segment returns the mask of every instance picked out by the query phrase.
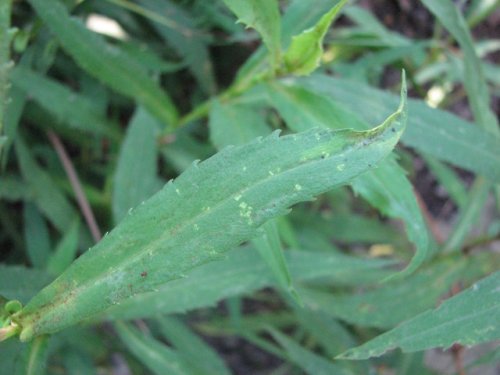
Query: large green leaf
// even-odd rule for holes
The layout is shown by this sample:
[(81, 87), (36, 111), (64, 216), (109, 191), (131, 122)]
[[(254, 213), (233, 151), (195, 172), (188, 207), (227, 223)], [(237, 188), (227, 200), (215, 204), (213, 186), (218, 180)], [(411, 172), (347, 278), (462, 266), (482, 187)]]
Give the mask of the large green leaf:
[(359, 347), (351, 349), (342, 354), (337, 358), (350, 359), (365, 359), (381, 355), (387, 351), (399, 347), (405, 352), (414, 352), (438, 347), (447, 348), (456, 343), (469, 346), (498, 339), (500, 338), (500, 272), (496, 272), (478, 282), (468, 289), (445, 301), (437, 309), (425, 312), (403, 323), (396, 328), (375, 338)]
[(277, 133), (242, 146), (227, 148), (201, 164), (195, 164), (174, 181), (170, 181), (162, 190), (132, 212), (109, 234), (99, 243), (80, 257), (53, 283), (36, 296), (15, 318), (22, 327), (21, 340), (28, 340), (37, 335), (57, 331), (98, 313), (136, 294), (152, 290), (164, 283), (183, 276), (189, 270), (203, 263), (220, 258), (221, 254), (256, 235), (260, 226), (269, 220), (287, 213), (290, 206), (343, 184), (365, 171), (389, 154), (403, 132), (406, 121), (406, 94), (403, 89), (401, 105), (382, 125), (366, 132), (358, 132), (350, 130), (334, 131), (321, 129), (280, 137)]
[(272, 62), (274, 66), (278, 66), (280, 59), (280, 55), (281, 23), (279, 9), (277, 0), (224, 0), (225, 3), (238, 18), (242, 22), (248, 27), (254, 28), (261, 34), (262, 38), (272, 57)]
[[(410, 240), (415, 244), (417, 252), (412, 262), (404, 272), (408, 274), (415, 270), (427, 258), (428, 245), (427, 228), (414, 195), (412, 186), (406, 177), (406, 173), (398, 164), (394, 158), (387, 158), (374, 170), (369, 171), (350, 182), (354, 190), (384, 214), (404, 221)], [(278, 110), (285, 120), (288, 127), (295, 131), (301, 131), (317, 126), (328, 128), (341, 129), (346, 127), (361, 130), (368, 128), (367, 124), (352, 113), (333, 102), (330, 98), (321, 96), (292, 82), (274, 82), (266, 86), (266, 90), (272, 103)]]
[[(402, 142), (422, 152), (457, 166), (485, 176), (493, 182), (500, 182), (500, 141), (496, 137), (492, 137), (489, 133), (450, 113), (429, 107), (422, 101), (410, 99), (408, 104), (410, 115), (407, 130), (402, 138)], [(321, 95), (326, 95), (331, 97), (338, 103), (354, 112), (366, 121), (375, 117), (379, 120), (391, 111), (391, 106), (395, 105), (397, 97), (393, 95), (357, 82), (317, 74), (299, 80), (300, 84)]]
[[(139, 294), (105, 311), (101, 318), (110, 319), (130, 319), (154, 316), (161, 313), (180, 313), (198, 308), (216, 305), (218, 301), (231, 297), (253, 292), (262, 288), (276, 286), (276, 279), (269, 267), (254, 249), (248, 248), (231, 250), (224, 261), (208, 263), (188, 273), (186, 278), (174, 280), (160, 287), (157, 291)], [(285, 255), (293, 279), (299, 281), (313, 280), (318, 278), (327, 277), (338, 285), (360, 285), (376, 283), (393, 272), (383, 268), (394, 263), (387, 260), (365, 260), (334, 253), (320, 253), (308, 251), (287, 251)]]
[(47, 26), (61, 44), (63, 48), (76, 62), (85, 71), (120, 93), (137, 101), (153, 114), (167, 126), (172, 126), (176, 121), (178, 116), (177, 111), (167, 94), (149, 77), (147, 71), (138, 63), (132, 60), (130, 55), (124, 53), (116, 47), (106, 43), (102, 37), (89, 30), (78, 20), (70, 17), (66, 9), (59, 0), (30, 0), (31, 4)]
[(128, 211), (136, 206), (148, 198), (162, 186), (158, 183), (157, 170), (157, 144), (156, 139), (160, 129), (158, 124), (154, 118), (141, 108), (137, 108), (136, 112), (131, 120), (127, 130), (126, 136), (122, 144), (114, 177), (112, 205), (114, 221), (117, 223), (125, 217)]

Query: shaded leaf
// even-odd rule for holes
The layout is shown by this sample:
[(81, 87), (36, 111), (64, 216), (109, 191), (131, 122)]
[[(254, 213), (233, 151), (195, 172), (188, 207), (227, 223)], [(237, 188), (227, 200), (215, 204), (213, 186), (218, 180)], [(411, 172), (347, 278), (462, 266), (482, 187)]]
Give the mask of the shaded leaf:
[(156, 138), (160, 130), (157, 121), (142, 108), (138, 108), (131, 120), (127, 130), (125, 138), (121, 146), (113, 183), (113, 189), (112, 206), (114, 222), (118, 223), (126, 216), (128, 211), (132, 209), (148, 198), (155, 192), (159, 190), (160, 186), (157, 175), (157, 143)]
[(51, 252), (51, 246), (48, 228), (44, 219), (38, 210), (36, 206), (31, 203), (25, 203), (23, 209), (24, 231), (24, 235), (26, 246), (27, 255), (33, 267), (43, 269), (47, 263)]
[(115, 124), (106, 119), (105, 114), (88, 98), (71, 90), (65, 86), (53, 80), (26, 68), (17, 66), (13, 71), (12, 76), (12, 80), (15, 86), (19, 88), (27, 95), (34, 100), (55, 117), (59, 122), (66, 123), (73, 129), (95, 134), (108, 136), (115, 140), (119, 139), (119, 134)]
[(72, 262), (75, 258), (78, 248), (78, 244), (80, 223), (79, 220), (75, 220), (75, 221), (61, 239), (47, 263), (47, 272), (52, 275), (57, 276), (65, 270)]
[(162, 317), (155, 319), (158, 323), (160, 331), (177, 350), (182, 356), (187, 359), (198, 374), (212, 374), (225, 375), (230, 374), (223, 361), (211, 347), (182, 323), (179, 319), (172, 317)]
[(165, 23), (152, 22), (152, 24), (158, 32), (182, 57), (192, 73), (206, 93), (213, 94), (216, 90), (212, 64), (210, 58), (207, 46), (207, 37), (204, 32), (196, 27), (195, 20), (190, 17), (192, 16), (173, 2), (166, 0), (159, 1), (155, 0), (140, 0), (139, 2), (146, 8), (156, 14), (167, 15), (171, 21), (169, 28)]
[(116, 47), (106, 43), (104, 38), (89, 30), (78, 20), (70, 17), (66, 9), (59, 0), (30, 0), (30, 3), (61, 44), (63, 48), (76, 62), (85, 71), (118, 92), (137, 101), (153, 114), (167, 126), (171, 128), (178, 118), (177, 110), (168, 96), (148, 75), (146, 70), (136, 61), (131, 60), (131, 56), (124, 53)]
[(478, 282), (466, 290), (443, 302), (437, 309), (425, 312), (412, 319), (406, 321), (391, 331), (387, 332), (356, 348), (350, 349), (337, 357), (344, 359), (365, 359), (381, 355), (387, 351), (399, 347), (405, 352), (412, 352), (435, 348), (447, 348), (456, 343), (469, 346), (484, 342), (500, 339), (500, 272), (496, 272)]
[(352, 374), (350, 370), (333, 363), (325, 358), (308, 350), (278, 331), (272, 329), (270, 332), (274, 339), (284, 348), (289, 360), (310, 375), (324, 375), (339, 374), (343, 375)]
[(128, 324), (121, 322), (117, 322), (114, 326), (121, 340), (137, 359), (155, 374), (162, 375), (166, 373), (174, 375), (183, 375), (190, 374), (187, 365), (177, 353), (159, 341), (152, 337), (142, 333), (137, 329)]

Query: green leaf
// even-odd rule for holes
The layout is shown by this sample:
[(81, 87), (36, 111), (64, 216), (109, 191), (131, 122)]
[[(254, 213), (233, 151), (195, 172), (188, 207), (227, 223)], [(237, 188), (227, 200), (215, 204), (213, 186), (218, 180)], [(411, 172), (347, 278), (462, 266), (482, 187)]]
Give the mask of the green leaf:
[(308, 374), (313, 375), (329, 375), (333, 374), (346, 375), (352, 375), (351, 371), (338, 365), (333, 363), (325, 358), (308, 350), (297, 343), (280, 332), (273, 329), (269, 331), (275, 340), (284, 348), (289, 359), (292, 362)]
[[(201, 264), (217, 259), (228, 250), (255, 236), (259, 227), (267, 221), (286, 213), (291, 205), (306, 200), (347, 182), (377, 163), (389, 154), (404, 130), (406, 119), (405, 95), (403, 91), (401, 106), (381, 125), (366, 132), (317, 130), (279, 137), (277, 133), (245, 145), (226, 149), (200, 164), (195, 164), (174, 181), (170, 181), (162, 190), (132, 212), (108, 235), (99, 243), (81, 256), (53, 283), (36, 296), (15, 318), (23, 328), (20, 339), (27, 340), (44, 333), (54, 332), (90, 317), (136, 294), (152, 290), (162, 284), (183, 276), (189, 270)], [(337, 166), (341, 164), (345, 167), (341, 171)]]
[(323, 51), (323, 40), (333, 21), (346, 3), (348, 0), (342, 0), (330, 9), (331, 10), (322, 16), (318, 23), (311, 28), (304, 31), (300, 34), (293, 37), (291, 44), (284, 55), (284, 61), (287, 72), (296, 75), (307, 75), (313, 72), (320, 64)]
[(278, 231), (276, 222), (273, 219), (262, 226), (263, 231), (263, 235), (253, 239), (253, 244), (259, 253), (270, 268), (277, 279), (279, 285), (283, 290), (287, 292), (299, 303), (301, 303), (299, 298), (292, 284), (292, 280), (286, 260), (283, 253), (283, 249)]
[(172, 20), (169, 27), (163, 23), (156, 22), (152, 22), (152, 24), (160, 35), (182, 56), (189, 69), (205, 92), (209, 94), (214, 94), (216, 87), (212, 65), (207, 46), (208, 33), (205, 34), (204, 31), (197, 29), (195, 22), (187, 12), (173, 2), (164, 0), (160, 1), (156, 0), (140, 0), (139, 2), (147, 9), (157, 14), (168, 15)]
[(402, 322), (430, 308), (434, 307), (441, 297), (457, 282), (467, 283), (484, 275), (493, 268), (494, 260), (491, 256), (466, 258), (452, 257), (446, 258), (425, 268), (403, 280), (386, 284), (379, 288), (362, 293), (343, 294), (322, 292), (310, 289), (306, 290), (300, 289), (301, 296), (304, 292), (304, 302), (314, 309), (319, 310), (353, 324), (364, 327), (391, 328)]
[(0, 264), (0, 294), (8, 299), (16, 299), (20, 301), (24, 304), (51, 281), (51, 277), (44, 271), (36, 269), (29, 269), (22, 266), (12, 266)]
[(121, 146), (114, 178), (113, 189), (112, 206), (114, 221), (116, 224), (125, 217), (130, 209), (132, 209), (151, 196), (154, 192), (158, 191), (160, 187), (157, 175), (157, 145), (156, 139), (160, 129), (156, 120), (144, 110), (139, 107), (132, 118), (128, 127), (125, 138)]
[[(259, 289), (276, 285), (276, 278), (257, 252), (251, 248), (244, 248), (231, 250), (224, 261), (208, 263), (189, 272), (186, 278), (172, 281), (158, 288), (158, 291), (139, 294), (105, 311), (101, 318), (110, 320), (117, 319), (130, 319), (153, 316), (158, 314), (179, 313), (202, 307), (212, 306), (223, 299), (253, 292)], [(387, 260), (366, 260), (334, 253), (320, 253), (308, 251), (286, 251), (285, 256), (293, 279), (299, 281), (313, 280), (326, 277), (337, 285), (360, 285), (377, 282), (392, 272), (382, 268), (394, 263)]]
[(466, 290), (445, 301), (436, 309), (425, 312), (403, 323), (396, 328), (377, 337), (361, 346), (348, 350), (337, 357), (344, 359), (365, 359), (381, 355), (387, 351), (399, 347), (405, 352), (412, 352), (435, 348), (447, 348), (456, 343), (468, 346), (495, 340), (500, 338), (500, 272), (496, 272), (478, 282)]
[(178, 351), (182, 356), (186, 358), (198, 374), (209, 374), (228, 375), (230, 373), (223, 361), (212, 348), (182, 323), (182, 321), (174, 317), (162, 317), (155, 319), (159, 326), (159, 330), (165, 337)]
[(114, 326), (121, 340), (137, 359), (145, 365), (150, 370), (155, 374), (162, 375), (166, 374), (179, 375), (183, 375), (190, 374), (186, 363), (178, 354), (159, 341), (152, 337), (142, 333), (137, 329), (128, 324), (121, 322), (117, 322)]
[(47, 263), (51, 250), (51, 246), (48, 228), (44, 219), (35, 205), (31, 203), (26, 203), (23, 208), (24, 234), (26, 245), (27, 255), (33, 267), (43, 269)]
[(260, 113), (253, 107), (231, 103), (221, 103), (218, 101), (214, 101), (211, 107), (209, 118), (210, 137), (213, 144), (219, 149), (231, 145), (240, 145), (260, 136), (265, 136), (271, 133), (271, 130)]
[(121, 94), (131, 98), (144, 106), (147, 110), (158, 118), (165, 126), (172, 127), (178, 117), (177, 110), (168, 96), (148, 75), (147, 71), (136, 61), (131, 60), (131, 56), (124, 53), (116, 47), (106, 43), (102, 37), (89, 30), (78, 20), (70, 17), (65, 7), (57, 0), (30, 0), (30, 4), (34, 7), (37, 13), (52, 32), (63, 48), (75, 61), (78, 65), (88, 73)]
[[(413, 192), (413, 188), (407, 178), (404, 170), (399, 166), (394, 158), (390, 157), (381, 163), (376, 170), (369, 171), (351, 182), (354, 191), (360, 195), (385, 215), (404, 220), (409, 239), (415, 244), (417, 251), (415, 256), (409, 266), (397, 277), (401, 277), (412, 272), (426, 259), (428, 251), (428, 239), (426, 225)], [(346, 127), (361, 130), (367, 129), (368, 125), (354, 114), (336, 104), (329, 98), (317, 94), (292, 82), (274, 82), (266, 86), (266, 90), (273, 104), (284, 118), (288, 127), (295, 131), (300, 131), (317, 126), (328, 128), (341, 129)]]
[(262, 38), (272, 57), (272, 63), (275, 68), (279, 65), (281, 57), (281, 48), (280, 44), (281, 34), (281, 23), (278, 2), (277, 0), (224, 0), (224, 2), (238, 18), (242, 22), (248, 27), (253, 28), (258, 31)]
[(47, 272), (52, 275), (57, 276), (65, 270), (72, 262), (75, 258), (78, 249), (78, 245), (80, 222), (76, 219), (69, 229), (65, 234), (57, 246), (54, 252), (48, 260), (47, 267)]
[[(403, 143), (421, 152), (435, 157), (440, 160), (485, 176), (492, 182), (500, 182), (500, 152), (500, 140), (492, 136), (487, 132), (452, 114), (444, 111), (429, 107), (423, 101), (410, 99), (408, 105), (411, 115), (408, 121), (408, 127), (402, 139)], [(297, 80), (299, 84), (315, 92), (319, 95), (326, 95), (332, 98), (339, 104), (355, 113), (366, 121), (375, 118), (381, 119), (388, 113), (398, 100), (396, 96), (357, 82), (317, 74)]]
[(22, 175), (24, 179), (33, 193), (34, 202), (42, 213), (46, 216), (57, 229), (62, 232), (66, 231), (77, 216), (76, 211), (48, 173), (39, 167), (37, 163), (30, 153), (27, 147), (21, 137), (17, 136), (15, 142), (15, 149)]
[(67, 123), (73, 129), (82, 131), (98, 135), (104, 135), (110, 137), (114, 140), (120, 139), (116, 124), (110, 122), (89, 98), (75, 92), (53, 80), (45, 77), (29, 69), (17, 66), (13, 71), (11, 77), (13, 84), (38, 103), (43, 108), (53, 115), (60, 122)]

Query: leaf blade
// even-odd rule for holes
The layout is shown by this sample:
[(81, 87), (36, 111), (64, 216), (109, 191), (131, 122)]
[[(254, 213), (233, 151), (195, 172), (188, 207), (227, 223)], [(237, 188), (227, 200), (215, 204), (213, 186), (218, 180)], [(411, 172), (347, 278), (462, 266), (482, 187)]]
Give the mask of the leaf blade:
[[(129, 215), (114, 230), (92, 249), (84, 254), (52, 284), (46, 288), (21, 311), (17, 318), (23, 329), (20, 339), (27, 340), (36, 335), (56, 331), (89, 317), (133, 295), (153, 289), (158, 285), (183, 276), (184, 272), (198, 265), (219, 258), (222, 253), (255, 236), (258, 227), (273, 218), (284, 214), (290, 206), (341, 184), (363, 172), (388, 154), (396, 144), (405, 127), (406, 117), (405, 96), (402, 95), (401, 107), (381, 125), (367, 132), (316, 130), (279, 138), (276, 134), (239, 147), (228, 148), (202, 163), (196, 164)], [(340, 162), (345, 164), (345, 170), (330, 173)]]
[(460, 343), (464, 345), (473, 345), (483, 342), (494, 340), (500, 338), (500, 299), (498, 295), (500, 291), (500, 272), (496, 272), (478, 282), (468, 289), (443, 302), (439, 308), (425, 312), (403, 323), (396, 328), (356, 348), (351, 349), (341, 354), (337, 358), (350, 359), (365, 359), (383, 354), (388, 350), (399, 347), (405, 352), (413, 352), (438, 347), (448, 348), (455, 343)]

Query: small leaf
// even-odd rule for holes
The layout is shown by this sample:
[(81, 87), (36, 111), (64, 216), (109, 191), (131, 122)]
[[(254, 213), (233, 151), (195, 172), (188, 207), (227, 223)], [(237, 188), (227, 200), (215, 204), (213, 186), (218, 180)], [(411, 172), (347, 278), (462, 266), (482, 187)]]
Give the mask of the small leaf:
[(337, 358), (358, 360), (382, 355), (387, 351), (399, 347), (405, 352), (414, 352), (434, 348), (442, 348), (446, 349), (456, 343), (468, 346), (495, 340), (500, 338), (500, 272), (496, 272), (478, 282), (468, 289), (445, 301), (436, 309), (425, 312), (403, 323), (396, 328), (377, 337), (359, 347), (351, 349), (338, 356)]
[(292, 279), (283, 253), (283, 249), (278, 231), (276, 222), (272, 220), (263, 225), (263, 235), (255, 238), (252, 242), (259, 253), (270, 268), (277, 279), (278, 285), (292, 297), (297, 303), (301, 304), (300, 299), (292, 284)]
[(308, 350), (297, 343), (280, 332), (273, 329), (270, 332), (274, 339), (285, 349), (286, 353), (290, 360), (292, 362), (303, 370), (308, 374), (313, 375), (330, 375), (334, 374), (345, 375), (352, 375), (352, 373), (349, 369), (343, 368), (339, 365), (333, 363), (327, 359), (316, 354)]
[(224, 2), (238, 18), (242, 22), (248, 27), (256, 29), (260, 34), (272, 57), (272, 63), (275, 68), (280, 64), (280, 55), (281, 23), (279, 9), (277, 0), (224, 0)]
[(154, 338), (148, 335), (142, 333), (130, 325), (122, 322), (116, 322), (115, 328), (122, 341), (137, 359), (155, 374), (162, 375), (166, 374), (179, 375), (183, 375), (190, 374), (188, 367), (184, 360), (173, 350)]
[(178, 350), (179, 354), (188, 360), (192, 367), (196, 369), (197, 373), (202, 374), (208, 374), (229, 375), (230, 373), (223, 361), (212, 348), (186, 326), (179, 319), (172, 317), (161, 317), (156, 319), (160, 331), (171, 344)]
[(335, 18), (347, 2), (347, 0), (342, 0), (331, 8), (329, 12), (322, 16), (318, 23), (313, 27), (304, 31), (298, 35), (293, 37), (291, 45), (285, 53), (284, 56), (285, 65), (287, 73), (291, 73), (295, 75), (307, 75), (313, 72), (320, 64), (321, 58), (323, 54), (323, 40), (330, 26)]

